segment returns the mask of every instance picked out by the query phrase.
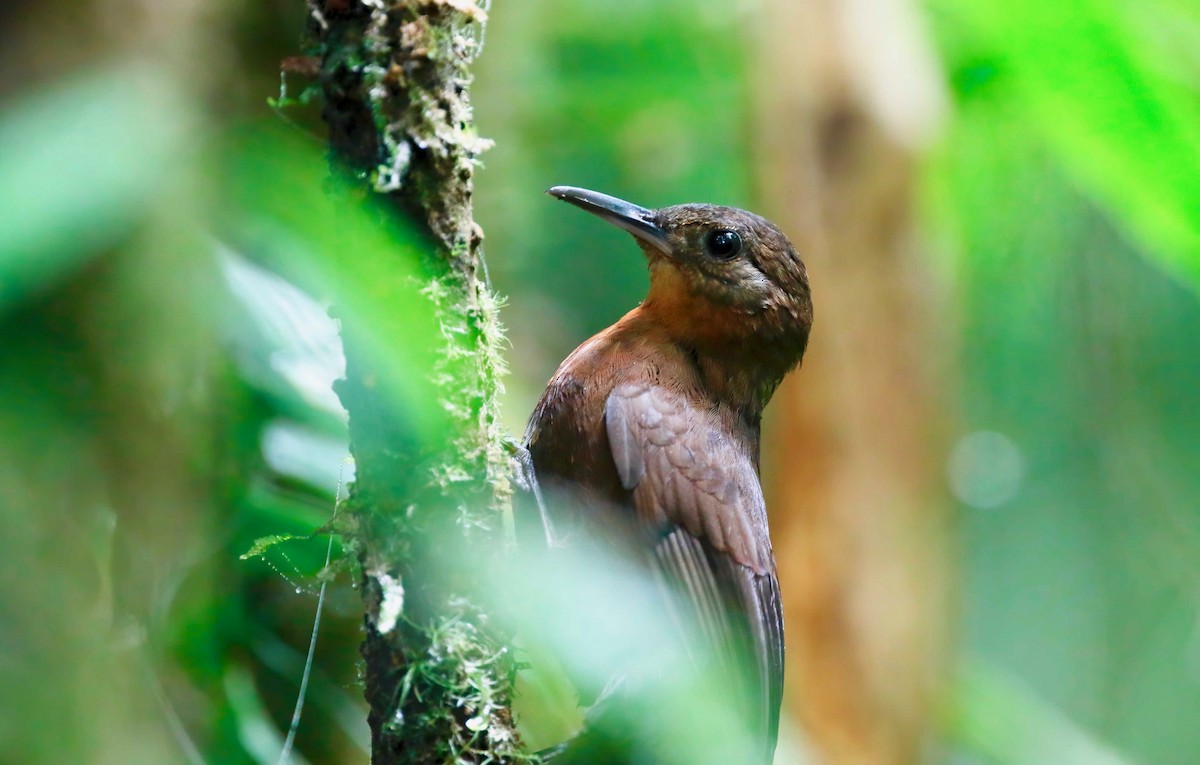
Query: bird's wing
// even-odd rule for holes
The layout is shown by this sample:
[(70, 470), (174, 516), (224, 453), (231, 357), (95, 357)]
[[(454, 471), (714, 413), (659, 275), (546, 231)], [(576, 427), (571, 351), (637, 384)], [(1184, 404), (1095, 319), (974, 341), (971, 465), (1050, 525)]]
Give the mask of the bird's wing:
[(619, 385), (606, 401), (605, 419), (612, 455), (623, 487), (629, 492), (640, 522), (658, 535), (653, 557), (658, 569), (676, 590), (675, 602), (682, 604), (722, 661), (739, 668), (747, 653), (755, 657), (757, 668), (750, 680), (754, 718), (761, 721), (773, 753), (782, 691), (784, 647), (781, 603), (760, 483), (751, 456), (719, 423), (715, 412), (695, 407), (680, 393), (648, 383)]

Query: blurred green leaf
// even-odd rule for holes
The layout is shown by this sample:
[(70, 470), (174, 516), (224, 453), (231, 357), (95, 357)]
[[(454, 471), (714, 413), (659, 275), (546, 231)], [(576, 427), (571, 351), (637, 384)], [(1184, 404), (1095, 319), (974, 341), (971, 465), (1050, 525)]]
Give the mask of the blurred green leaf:
[(1068, 718), (1003, 671), (978, 661), (970, 661), (965, 664), (951, 693), (947, 725), (950, 738), (972, 752), (1001, 765), (1129, 765), (1129, 761), (1073, 723)]
[(366, 361), (368, 384), (379, 385), (389, 394), (414, 439), (423, 444), (439, 443), (447, 431), (445, 413), (438, 406), (434, 377), (443, 340), (432, 295), (440, 286), (430, 266), (435, 246), (410, 223), (386, 211), (330, 174), (324, 152), (293, 131), (260, 128), (237, 132), (220, 146), (228, 169), (221, 195), (223, 203), (218, 215), (225, 232), (236, 239), (243, 250), (250, 252), (315, 297), (331, 302), (344, 324), (346, 342), (367, 345), (357, 357)]
[[(238, 738), (245, 751), (253, 760), (261, 765), (271, 765), (278, 762), (279, 754), (283, 749), (284, 737), (276, 728), (257, 688), (252, 673), (242, 665), (232, 664), (226, 669), (223, 679), (227, 702), (236, 724)], [(300, 765), (306, 761), (294, 754), (293, 761)]]
[[(962, 427), (1006, 433), (1018, 446), (1027, 466), (1018, 493), (1000, 509), (966, 509), (959, 528), (966, 547), (963, 640), (974, 651), (1009, 669), (1062, 717), (1093, 731), (1141, 763), (1194, 763), (1198, 737), (1188, 713), (1200, 690), (1195, 674), (1187, 671), (1195, 615), (1192, 589), (1197, 533), (1197, 411), (1193, 404), (1200, 369), (1194, 351), (1200, 309), (1194, 282), (1167, 278), (1157, 259), (1144, 258), (1146, 239), (1135, 250), (1128, 219), (1075, 173), (1031, 111), (1011, 61), (998, 59), (996, 40), (981, 41), (952, 26), (943, 29), (952, 81), (958, 82), (961, 108), (934, 163), (926, 166), (937, 201), (941, 244), (959, 255), (954, 261), (961, 326)], [(1158, 635), (1166, 624), (1179, 625), (1169, 640)]]
[(531, 750), (540, 751), (576, 735), (583, 727), (584, 721), (577, 694), (563, 668), (552, 653), (535, 644), (531, 646), (519, 646), (519, 655), (529, 664), (517, 674), (514, 710), (522, 739)]
[(1147, 5), (1099, 0), (1048, 2), (1041, 0), (941, 0), (937, 7), (951, 11), (944, 35), (974, 35), (999, 63), (999, 76), (1009, 76), (1015, 95), (1011, 102), (1036, 128), (1060, 160), (1095, 197), (1107, 205), (1161, 263), (1175, 273), (1200, 285), (1200, 132), (1200, 113), (1196, 90), (1168, 78), (1156, 64), (1155, 41), (1138, 32), (1137, 20), (1147, 12)]
[[(580, 710), (552, 708), (547, 702), (570, 704), (568, 684), (575, 687), (587, 709), (587, 728), (570, 746), (561, 762), (644, 762), (689, 764), (742, 762), (761, 746), (746, 720), (731, 712), (731, 700), (737, 692), (722, 671), (697, 673), (695, 667), (719, 667), (721, 661), (708, 654), (710, 646), (696, 625), (682, 622), (669, 606), (653, 574), (638, 562), (600, 545), (590, 548), (580, 543), (568, 551), (522, 548), (522, 556), (501, 572), (481, 569), (480, 555), (442, 555), (448, 569), (472, 571), (494, 617), (522, 636), (522, 659), (552, 655), (556, 663), (525, 675), (524, 689), (532, 694), (518, 706), (522, 730), (533, 732), (538, 744), (545, 745), (550, 736), (577, 732)], [(438, 550), (454, 550), (451, 545), (438, 545)], [(530, 687), (543, 682), (555, 687)]]
[(184, 174), (187, 163), (178, 156), (184, 147), (186, 114), (170, 83), (160, 76), (113, 66), (59, 85), (8, 106), (0, 115), (0, 256), (0, 307), (17, 300), (106, 246), (139, 221), (174, 174)]

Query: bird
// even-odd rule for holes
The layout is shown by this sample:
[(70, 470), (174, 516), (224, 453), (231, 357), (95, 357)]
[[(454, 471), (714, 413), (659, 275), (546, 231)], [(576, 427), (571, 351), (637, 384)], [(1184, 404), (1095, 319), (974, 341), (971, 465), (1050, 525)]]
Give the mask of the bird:
[(689, 203), (651, 210), (603, 193), (570, 186), (554, 186), (546, 192), (630, 233), (647, 260), (651, 285), (644, 300), (611, 326), (585, 341), (558, 366), (533, 412), (523, 439), (537, 482), (573, 497), (572, 511), (543, 509), (540, 526), (548, 545), (565, 545), (584, 528), (607, 528), (643, 558), (718, 656), (745, 667), (746, 713), (762, 749), (761, 761), (770, 763), (776, 747), (783, 687), (784, 643), (781, 597), (759, 474), (760, 431), (763, 409), (782, 380), (803, 359), (814, 317), (807, 267), (785, 234), (766, 218), (734, 207)]

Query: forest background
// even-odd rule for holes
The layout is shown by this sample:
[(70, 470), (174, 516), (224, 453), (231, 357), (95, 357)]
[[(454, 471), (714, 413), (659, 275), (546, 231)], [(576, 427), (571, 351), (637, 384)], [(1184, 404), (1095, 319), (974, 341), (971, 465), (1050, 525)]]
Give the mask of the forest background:
[[(807, 755), (838, 763), (973, 762), (1195, 763), (1200, 755), (1200, 214), (1200, 8), (1186, 0), (927, 0), (637, 2), (515, 0), (491, 6), (473, 93), (479, 134), (494, 141), (477, 176), (476, 212), (508, 336), (504, 427), (517, 435), (552, 369), (577, 344), (636, 304), (646, 288), (645, 265), (626, 237), (542, 196), (555, 183), (592, 187), (651, 207), (698, 200), (747, 207), (778, 221), (800, 247), (812, 271), (818, 320), (805, 364), (767, 411), (763, 472), (788, 611), (788, 761)], [(311, 763), (366, 759), (365, 711), (355, 677), (362, 606), (349, 571), (323, 575), (327, 538), (311, 534), (330, 520), (338, 487), (350, 479), (343, 414), (328, 384), (340, 374), (340, 347), (325, 302), (397, 273), (395, 244), (364, 224), (350, 259), (323, 216), (323, 139), (294, 61), (281, 94), (280, 60), (302, 55), (307, 9), (299, 2), (8, 1), (0, 10), (0, 532), (8, 544), (0, 563), (0, 748), (17, 761), (275, 762), (291, 719), (321, 581), (332, 578), (296, 754)], [(530, 742), (547, 742), (573, 723), (550, 687), (521, 721)], [(430, 339), (414, 331), (389, 346), (400, 362), (418, 357)], [(397, 327), (411, 308), (350, 302)], [(257, 539), (296, 535), (244, 560)]]

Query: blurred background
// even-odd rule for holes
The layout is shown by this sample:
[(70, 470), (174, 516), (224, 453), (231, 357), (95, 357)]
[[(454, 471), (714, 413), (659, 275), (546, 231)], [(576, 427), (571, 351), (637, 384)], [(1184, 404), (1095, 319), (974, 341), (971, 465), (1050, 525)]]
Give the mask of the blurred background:
[[(689, 201), (733, 204), (771, 216), (792, 238), (810, 266), (817, 316), (807, 358), (767, 410), (763, 473), (786, 604), (789, 658), (786, 715), (797, 725), (780, 763), (1194, 763), (1200, 760), (1200, 6), (1184, 0), (722, 0), (704, 3), (511, 0), (492, 7), (474, 89), (479, 131), (496, 141), (477, 177), (477, 212), (511, 344), (504, 418), (518, 437), (544, 383), (565, 354), (638, 303), (646, 287), (645, 263), (626, 235), (542, 195), (554, 183), (591, 187), (652, 207)], [(349, 571), (326, 567), (325, 525), (351, 476), (342, 410), (328, 385), (342, 373), (337, 328), (326, 307), (394, 329), (375, 351), (416, 366), (428, 351), (421, 309), (370, 286), (418, 273), (417, 242), (326, 196), (319, 119), (299, 73), (280, 81), (279, 61), (304, 54), (302, 1), (8, 0), (0, 9), (0, 533), (0, 748), (8, 762), (275, 762), (289, 725), (321, 583), (330, 583), (296, 762), (365, 762), (367, 733), (356, 670), (360, 606)], [(557, 710), (531, 703), (524, 725), (536, 740)], [(418, 384), (396, 395), (417, 422), (426, 391)]]

